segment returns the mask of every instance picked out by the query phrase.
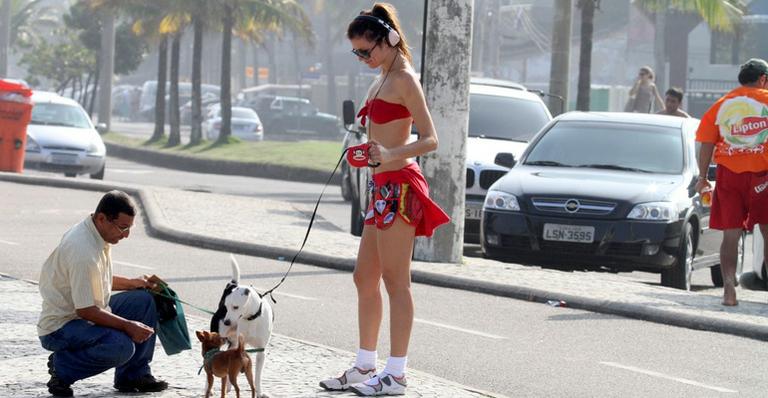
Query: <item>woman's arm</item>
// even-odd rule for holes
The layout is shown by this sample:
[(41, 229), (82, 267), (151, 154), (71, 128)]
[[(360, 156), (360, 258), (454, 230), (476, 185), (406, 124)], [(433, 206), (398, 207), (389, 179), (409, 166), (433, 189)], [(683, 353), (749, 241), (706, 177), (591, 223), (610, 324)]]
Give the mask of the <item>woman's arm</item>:
[(438, 145), (438, 140), (432, 119), (426, 104), (426, 102), (423, 92), (419, 83), (414, 75), (410, 73), (399, 73), (395, 82), (397, 91), (403, 93), (402, 96), (406, 107), (410, 112), (420, 136), (417, 141), (411, 143), (403, 146), (387, 149), (374, 140), (369, 141), (373, 144), (370, 151), (371, 159), (375, 162), (384, 163), (416, 157), (435, 150)]
[(665, 109), (664, 101), (660, 95), (656, 85), (652, 83), (652, 87), (655, 95), (655, 99), (657, 107), (657, 110), (661, 110)]

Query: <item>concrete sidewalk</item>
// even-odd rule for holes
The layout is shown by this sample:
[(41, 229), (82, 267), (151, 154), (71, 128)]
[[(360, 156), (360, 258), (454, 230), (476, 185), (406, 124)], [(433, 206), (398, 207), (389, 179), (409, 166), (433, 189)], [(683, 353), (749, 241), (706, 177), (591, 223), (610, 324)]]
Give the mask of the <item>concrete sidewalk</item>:
[[(740, 305), (736, 307), (722, 307), (720, 289), (712, 289), (702, 292), (688, 292), (626, 280), (595, 272), (563, 272), (475, 258), (465, 258), (463, 265), (413, 262), (413, 280), (418, 282), (534, 301), (565, 300), (570, 307), (652, 321), (672, 325), (731, 334), (768, 341), (768, 293), (738, 289)], [(0, 181), (102, 191), (115, 188), (124, 190), (139, 198), (151, 236), (176, 242), (225, 251), (288, 260), (295, 254), (305, 234), (311, 207), (287, 202), (158, 188), (148, 188), (79, 179), (29, 176), (0, 172)], [(312, 230), (306, 248), (298, 260), (304, 263), (346, 270), (353, 269), (359, 239), (329, 227), (320, 220)]]
[[(0, 397), (22, 398), (50, 396), (45, 385), (49, 378), (46, 364), (49, 353), (41, 347), (37, 337), (36, 326), (41, 306), (41, 298), (36, 284), (0, 275), (0, 320), (3, 326), (0, 330)], [(274, 398), (355, 396), (350, 393), (331, 393), (323, 391), (318, 385), (319, 380), (347, 368), (354, 358), (352, 353), (275, 334), (268, 348), (268, 355), (263, 377), (265, 392)], [(164, 392), (148, 394), (122, 394), (112, 388), (113, 370), (73, 384), (76, 397), (102, 397), (133, 396), (171, 398), (204, 397), (205, 374), (196, 374), (203, 362), (199, 343), (195, 340), (194, 330), (206, 329), (208, 320), (187, 315), (193, 349), (168, 357), (158, 343), (152, 365), (153, 373), (159, 378), (169, 382), (170, 388)], [(477, 390), (417, 371), (409, 369), (408, 376), (410, 385), (407, 396), (416, 397), (486, 397), (499, 396)], [(237, 382), (245, 391), (244, 397), (250, 397), (247, 382), (242, 376)], [(219, 382), (214, 386), (214, 396), (218, 396)], [(227, 395), (234, 398), (234, 390)]]

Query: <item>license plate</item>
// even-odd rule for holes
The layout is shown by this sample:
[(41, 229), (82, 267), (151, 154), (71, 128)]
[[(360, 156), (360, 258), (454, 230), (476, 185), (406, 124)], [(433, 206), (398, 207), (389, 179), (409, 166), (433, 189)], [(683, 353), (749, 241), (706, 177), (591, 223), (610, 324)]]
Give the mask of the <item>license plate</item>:
[(467, 203), (466, 202), (465, 213), (465, 218), (468, 219), (476, 220), (480, 220), (482, 216), (482, 205), (478, 205)]
[(591, 226), (582, 226), (555, 224), (544, 224), (543, 237), (544, 240), (583, 243), (592, 243), (594, 240), (594, 232), (595, 228)]
[(78, 164), (79, 160), (77, 155), (67, 154), (51, 154), (51, 162), (55, 164), (70, 165), (74, 165)]

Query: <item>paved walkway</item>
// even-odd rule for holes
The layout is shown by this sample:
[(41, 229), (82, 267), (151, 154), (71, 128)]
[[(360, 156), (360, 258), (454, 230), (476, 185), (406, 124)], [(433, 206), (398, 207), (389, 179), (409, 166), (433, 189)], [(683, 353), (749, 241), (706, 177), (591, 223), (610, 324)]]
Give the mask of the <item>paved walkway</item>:
[[(720, 289), (710, 289), (703, 292), (688, 292), (617, 278), (613, 275), (591, 272), (563, 272), (475, 258), (465, 258), (462, 265), (418, 262), (413, 263), (414, 281), (542, 302), (552, 299), (565, 301), (572, 307), (598, 312), (614, 314), (673, 325), (733, 334), (768, 341), (768, 293), (739, 289), (740, 306), (736, 307), (722, 307)], [(97, 190), (116, 188), (126, 190), (140, 199), (150, 233), (160, 238), (193, 245), (273, 258), (291, 259), (305, 234), (311, 207), (270, 200), (157, 188), (149, 188), (80, 179), (28, 176), (0, 172), (0, 181)], [(321, 222), (313, 229), (300, 262), (342, 269), (352, 269), (359, 239), (332, 228), (325, 228)]]
[[(49, 352), (42, 348), (36, 335), (36, 325), (41, 306), (41, 299), (36, 284), (0, 275), (0, 322), (4, 325), (0, 329), (0, 397), (28, 398), (50, 396), (45, 385), (49, 378), (46, 363)], [(263, 382), (269, 397), (326, 397), (355, 396), (350, 393), (331, 393), (323, 391), (318, 385), (319, 378), (332, 375), (340, 369), (345, 369), (354, 359), (354, 354), (324, 346), (310, 343), (275, 334), (268, 348), (268, 357), (263, 376)], [(199, 397), (204, 395), (205, 374), (197, 375), (202, 359), (199, 343), (193, 340), (193, 349), (171, 356), (166, 355), (158, 344), (152, 364), (153, 372), (157, 377), (169, 382), (170, 388), (163, 393), (145, 394), (121, 394), (112, 388), (113, 370), (97, 376), (75, 383), (73, 389), (76, 397), (100, 397), (133, 396), (171, 398)], [(406, 396), (415, 397), (483, 397), (498, 396), (479, 391), (414, 370), (409, 369), (408, 378), (411, 385)], [(194, 340), (194, 330), (205, 329), (208, 321), (202, 318), (187, 316), (190, 334)], [(237, 380), (241, 387), (249, 388), (245, 379), (241, 377)], [(218, 381), (214, 388), (214, 396), (218, 396)], [(227, 395), (234, 398), (234, 390)], [(250, 391), (242, 396), (250, 398)]]

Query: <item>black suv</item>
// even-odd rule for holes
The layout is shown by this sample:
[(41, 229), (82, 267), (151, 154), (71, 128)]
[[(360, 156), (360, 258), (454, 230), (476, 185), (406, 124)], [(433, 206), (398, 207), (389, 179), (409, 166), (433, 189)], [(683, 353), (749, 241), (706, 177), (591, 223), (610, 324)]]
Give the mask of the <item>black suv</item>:
[(317, 135), (337, 139), (343, 131), (340, 120), (337, 116), (321, 112), (306, 98), (279, 96), (263, 95), (239, 102), (239, 106), (248, 107), (256, 111), (262, 121), (266, 134), (274, 136), (287, 134), (306, 135)]

